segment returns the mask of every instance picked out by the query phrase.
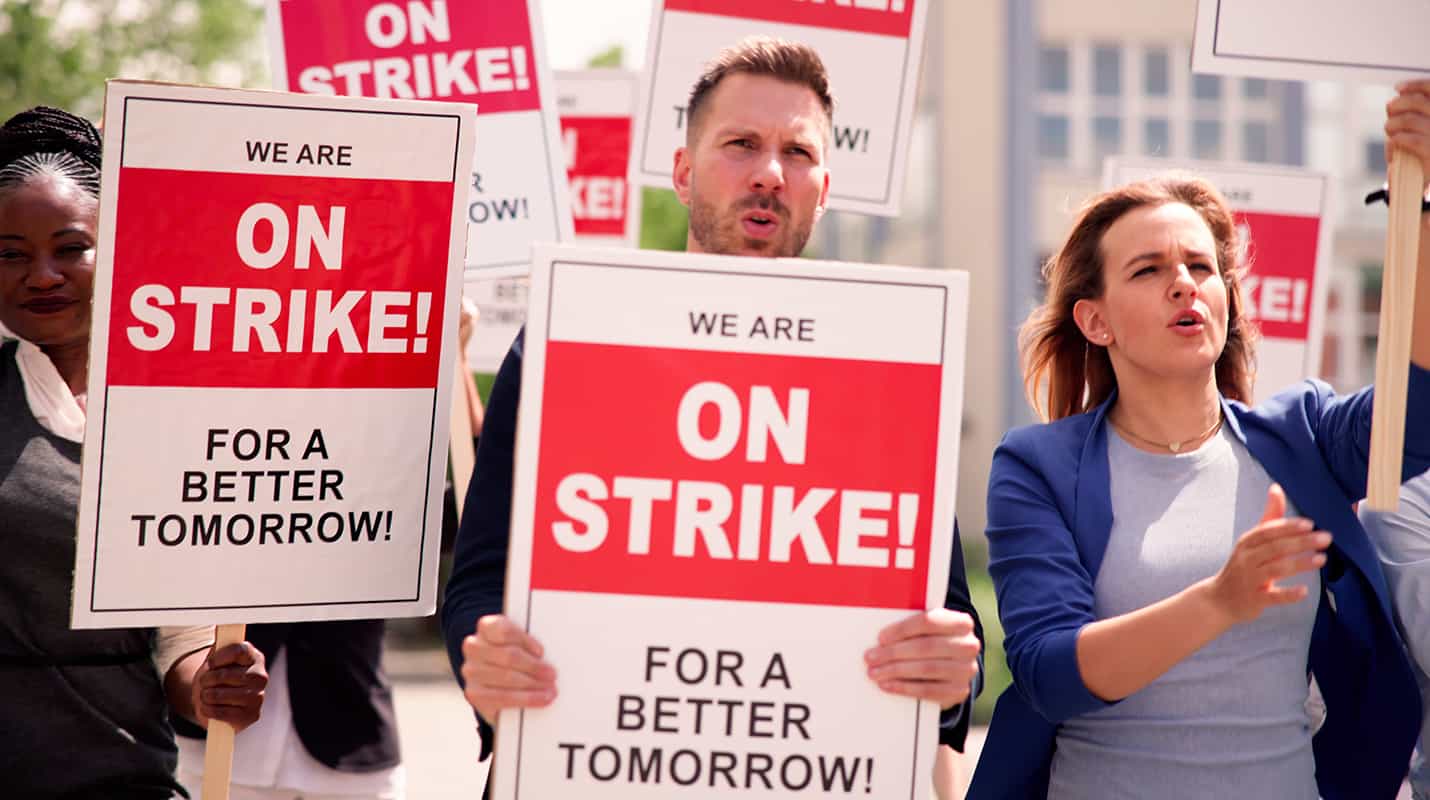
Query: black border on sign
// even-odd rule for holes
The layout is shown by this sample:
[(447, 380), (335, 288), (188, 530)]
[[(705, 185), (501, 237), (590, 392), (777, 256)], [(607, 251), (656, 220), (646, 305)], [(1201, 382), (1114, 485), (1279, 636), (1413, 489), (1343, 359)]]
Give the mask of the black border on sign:
[(1219, 50), (1219, 36), (1221, 17), (1221, 0), (1216, 0), (1216, 8), (1214, 14), (1214, 26), (1211, 51), (1213, 56), (1258, 61), (1334, 67), (1343, 67), (1382, 70), (1396, 72), (1418, 72), (1424, 69), (1403, 65), (1392, 65), (1358, 62), (1352, 62), (1253, 55)]
[[(940, 350), (938, 364), (942, 368), (945, 363), (945, 349), (948, 330), (948, 287), (940, 284), (928, 284), (911, 281), (888, 280), (850, 279), (805, 275), (797, 272), (767, 271), (734, 271), (692, 268), (659, 267), (605, 262), (588, 262), (556, 259), (551, 262), (550, 279), (548, 283), (546, 326), (541, 332), (545, 343), (550, 341), (552, 319), (551, 310), (556, 287), (557, 267), (564, 266), (610, 268), (678, 273), (728, 275), (744, 277), (790, 279), (817, 282), (894, 286), (940, 290), (943, 310), (940, 316)], [(520, 800), (520, 782), (526, 709), (519, 709), (513, 797)], [(523, 630), (530, 633), (533, 613), (534, 591), (528, 574), (528, 590)], [(917, 772), (919, 755), (916, 746), (911, 771), (910, 800), (915, 800), (920, 781)], [(918, 702), (915, 707), (913, 734), (916, 741), (921, 717), (922, 703)], [(615, 592), (589, 592), (593, 594), (611, 595)], [(726, 602), (755, 602), (725, 599)], [(539, 389), (544, 393), (544, 385)]]
[[(265, 108), (292, 111), (304, 111), (344, 115), (353, 114), (405, 117), (449, 119), (456, 123), (457, 127), (450, 181), (455, 182), (460, 146), (461, 121), (459, 115), (449, 114), (383, 111), (364, 109), (335, 109), (315, 108), (303, 105), (286, 105), (278, 103), (247, 103), (126, 95), (124, 99), (124, 117), (126, 125), (130, 101), (134, 101), (247, 108)], [(121, 129), (120, 158), (120, 169), (124, 168), (124, 147), (127, 140), (125, 135), (127, 127)]]
[[(428, 513), (432, 489), (430, 479), (425, 482), (416, 587), (414, 596), (380, 599), (319, 601), (288, 603), (248, 603), (237, 605), (207, 605), (99, 608), (96, 604), (96, 588), (100, 562), (98, 553), (100, 518), (103, 494), (104, 464), (111, 385), (106, 378), (104, 410), (101, 420), (98, 476), (96, 486), (93, 559), (91, 563), (90, 614), (162, 611), (191, 611), (275, 608), (302, 608), (318, 606), (356, 606), (420, 601), (422, 586), (422, 568), (429, 531)], [(244, 103), (136, 96), (125, 96), (120, 127), (120, 162), (118, 174), (124, 167), (123, 157), (130, 100), (172, 103), (329, 112), (342, 114), (355, 113), (389, 116), (428, 117), (453, 120), (456, 124), (451, 180), (456, 187), (457, 166), (460, 156), (461, 126), (460, 116), (449, 114), (326, 109), (276, 104)], [(437, 417), (438, 390), (434, 387), (431, 391), (432, 395), (426, 475), (430, 478), (435, 447), (435, 428)], [(183, 388), (179, 387), (142, 387), (147, 388)]]
[[(902, 105), (907, 81), (911, 34), (904, 38), (903, 57), (892, 139), (893, 143), (889, 155), (889, 160), (882, 197), (874, 198), (830, 191), (830, 198), (866, 203), (890, 203), (900, 132), (903, 120)], [(644, 129), (641, 133), (640, 163), (636, 165), (639, 172), (664, 177), (673, 177), (673, 172), (657, 170), (646, 170), (644, 166), (645, 158), (650, 150), (650, 138), (654, 113), (655, 81), (652, 77), (649, 81), (649, 91), (646, 102), (644, 118)], [(659, 63), (663, 40), (663, 30), (668, 12), (662, 0), (657, 24), (654, 62)], [(777, 23), (779, 24), (818, 28), (819, 26), (799, 25), (795, 23)], [(655, 75), (653, 66), (649, 75)], [(702, 12), (680, 12), (698, 14)]]

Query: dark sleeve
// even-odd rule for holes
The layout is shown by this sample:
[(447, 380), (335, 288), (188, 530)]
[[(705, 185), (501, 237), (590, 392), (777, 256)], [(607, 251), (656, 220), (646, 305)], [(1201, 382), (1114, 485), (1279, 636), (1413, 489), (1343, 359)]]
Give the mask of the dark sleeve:
[(1044, 427), (1010, 432), (995, 451), (989, 476), (988, 515), (989, 571), (997, 593), (998, 612), (1005, 636), (1004, 647), (1014, 686), (1034, 711), (1053, 724), (1112, 705), (1093, 694), (1084, 684), (1075, 652), (1080, 629), (1094, 621), (1094, 579), (1083, 566), (1073, 533), (1054, 498), (1054, 493), (1036, 458)]
[[(441, 618), (451, 666), (461, 684), (462, 640), (473, 632), (479, 617), (502, 612), (508, 547), (516, 416), (519, 398), (524, 330), (517, 337), (499, 369), (493, 385), (454, 548), (453, 567), (445, 592)], [(478, 716), (482, 746), (481, 759), (485, 759), (492, 749), (492, 727)]]
[[(1347, 496), (1357, 500), (1366, 496), (1374, 396), (1374, 386), (1348, 395), (1335, 395), (1326, 384), (1313, 380), (1314, 391), (1305, 395), (1314, 437), (1323, 457)], [(1403, 445), (1402, 482), (1424, 473), (1430, 466), (1430, 415), (1423, 412), (1430, 403), (1430, 371), (1411, 363), (1409, 367)]]
[[(969, 614), (973, 620), (975, 633), (982, 649), (984, 641), (983, 628), (977, 612), (972, 602), (967, 580), (959, 528), (955, 519), (948, 583), (944, 606), (949, 609)], [(984, 655), (980, 648), (978, 673), (974, 679), (972, 689), (967, 701), (942, 712), (940, 716), (939, 741), (962, 753), (971, 720), (973, 701), (980, 694), (983, 684)]]

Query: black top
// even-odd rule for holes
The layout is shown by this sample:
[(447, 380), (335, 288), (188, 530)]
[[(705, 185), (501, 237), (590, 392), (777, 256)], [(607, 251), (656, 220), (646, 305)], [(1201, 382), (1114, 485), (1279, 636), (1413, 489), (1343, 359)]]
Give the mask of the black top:
[(173, 778), (177, 757), (166, 697), (152, 657), (156, 634), (152, 628), (73, 630), (69, 629), (77, 513), (80, 491), (80, 445), (51, 434), (39, 425), (29, 407), (15, 357), (18, 346), (12, 341), (0, 349), (0, 538), (6, 557), (0, 559), (0, 772), (5, 782), (0, 796), (30, 798), (170, 798), (183, 791)]

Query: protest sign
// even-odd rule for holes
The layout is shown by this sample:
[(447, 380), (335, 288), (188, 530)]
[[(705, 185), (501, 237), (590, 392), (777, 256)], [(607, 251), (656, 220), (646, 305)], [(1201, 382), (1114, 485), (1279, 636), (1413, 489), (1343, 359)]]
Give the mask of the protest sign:
[(1295, 80), (1347, 80), (1392, 84), (1403, 80), (1430, 77), (1430, 48), (1425, 47), (1425, 33), (1430, 30), (1430, 5), (1420, 0), (1364, 0), (1354, 3), (1330, 0), (1199, 0), (1193, 47), (1193, 72)]
[(490, 0), (452, 4), (444, 0), (411, 0), (402, 3), (373, 0), (267, 0), (273, 71), (277, 88), (317, 94), (427, 99), (477, 103), (480, 107), (476, 138), (481, 147), (471, 174), (466, 219), (470, 226), (466, 257), (469, 275), (491, 277), (526, 273), (532, 241), (568, 241), (572, 235), (566, 183), (538, 0)]
[(1326, 317), (1331, 226), (1322, 222), (1329, 205), (1330, 182), (1325, 174), (1264, 165), (1112, 158), (1104, 164), (1104, 189), (1166, 174), (1171, 170), (1184, 170), (1208, 180), (1223, 193), (1233, 210), (1249, 270), (1242, 282), (1246, 316), (1258, 325), (1263, 337), (1257, 346), (1257, 372), (1253, 398), (1258, 402), (1300, 380), (1319, 375)]
[(476, 373), (495, 374), (516, 336), (526, 321), (529, 281), (524, 276), (483, 280), (468, 280), (464, 286), (464, 295), (477, 304), (479, 316), (467, 350), (468, 365)]
[(453, 359), (465, 216), (465, 184), (474, 144), (475, 108), (464, 106), (111, 82), (106, 97), (104, 166), (90, 361), (90, 384), (73, 612), (75, 628), (423, 615), (433, 613)]
[(602, 70), (562, 71), (556, 72), (556, 89), (575, 234), (579, 241), (638, 246), (640, 193), (630, 191), (628, 183), (632, 122), (640, 80), (636, 73), (606, 69)]
[[(1300, 80), (1348, 80), (1389, 84), (1403, 80), (1430, 78), (1430, 53), (1424, 45), (1424, 32), (1430, 29), (1430, 5), (1418, 0), (1370, 0), (1353, 4), (1326, 0), (1199, 0), (1193, 51), (1193, 71)], [(1394, 511), (1399, 503), (1412, 320), (1420, 230), (1420, 198), (1426, 166), (1410, 152), (1393, 151), (1388, 162), (1389, 209), (1382, 290), (1366, 507), (1374, 510)]]
[(858, 0), (852, 3), (797, 0), (657, 0), (654, 5), (646, 62), (647, 73), (638, 111), (633, 160), (633, 182), (670, 189), (673, 151), (685, 143), (688, 97), (705, 64), (722, 49), (752, 35), (767, 35), (802, 42), (816, 49), (824, 62), (837, 103), (827, 162), (836, 177), (829, 198), (829, 208), (897, 217), (904, 183), (928, 8), (927, 0)]
[(497, 798), (713, 798), (743, 791), (776, 798), (828, 792), (898, 798), (927, 783), (934, 753), (937, 706), (882, 693), (867, 676), (861, 655), (889, 623), (943, 603), (951, 553), (967, 298), (966, 274), (820, 262), (538, 246), (534, 259), (518, 433), (506, 613), (540, 640), (559, 677), (560, 695), (548, 709), (504, 712), (498, 730)]

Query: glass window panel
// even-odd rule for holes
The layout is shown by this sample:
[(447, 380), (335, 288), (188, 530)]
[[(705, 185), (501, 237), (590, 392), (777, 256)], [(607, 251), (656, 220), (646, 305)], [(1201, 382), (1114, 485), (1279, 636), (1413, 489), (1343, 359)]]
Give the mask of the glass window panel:
[(1098, 96), (1118, 96), (1121, 92), (1121, 52), (1119, 47), (1115, 45), (1100, 45), (1093, 48), (1094, 86), (1094, 94)]

